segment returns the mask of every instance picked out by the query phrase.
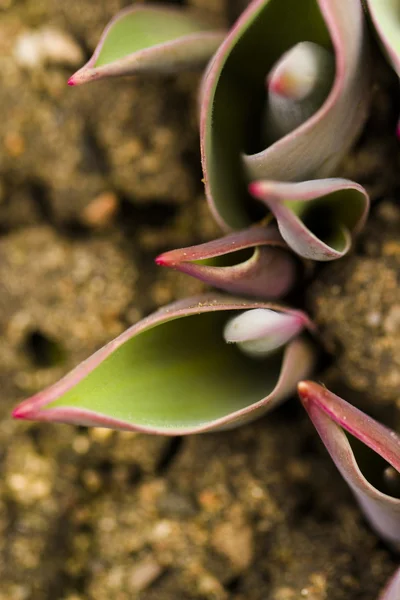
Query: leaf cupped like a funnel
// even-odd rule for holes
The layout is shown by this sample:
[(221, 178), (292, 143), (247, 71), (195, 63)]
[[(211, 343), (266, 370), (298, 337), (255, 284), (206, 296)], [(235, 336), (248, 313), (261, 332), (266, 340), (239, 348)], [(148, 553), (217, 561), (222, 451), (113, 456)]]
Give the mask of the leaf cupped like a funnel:
[(192, 433), (231, 426), (253, 419), (275, 406), (293, 392), (298, 381), (310, 372), (313, 362), (313, 352), (308, 342), (300, 338), (293, 339), (278, 353), (261, 361), (251, 360), (232, 344), (226, 344), (222, 334), (229, 316), (249, 308), (271, 308), (268, 304), (214, 295), (182, 301), (165, 307), (132, 327), (88, 359), (55, 385), (27, 400), (14, 410), (14, 417), (36, 420), (65, 422), (173, 435)]
[[(382, 538), (396, 548), (400, 550), (400, 494), (392, 495), (385, 481), (385, 472), (389, 466), (400, 477), (400, 438), (395, 432), (388, 429), (361, 411), (321, 386), (312, 382), (301, 382), (298, 386), (298, 391), (303, 404), (327, 449), (341, 474), (347, 482), (372, 526)], [(370, 452), (368, 459), (364, 459), (365, 452)], [(353, 437), (346, 437), (345, 430)]]
[[(356, 138), (366, 118), (368, 102), (368, 66), (365, 25), (362, 6), (359, 0), (340, 2), (324, 0), (253, 0), (237, 22), (213, 58), (203, 81), (201, 109), (201, 145), (204, 176), (207, 196), (216, 218), (227, 229), (239, 229), (251, 222), (247, 184), (255, 180), (299, 181), (331, 175), (333, 171)], [(284, 54), (304, 42), (311, 42), (333, 56), (334, 76), (326, 97), (312, 115), (293, 130), (265, 146), (259, 136), (263, 129), (263, 117), (266, 98), (265, 79)]]
[(291, 183), (285, 183), (273, 181), (257, 181), (250, 184), (249, 188), (253, 196), (264, 202), (275, 216), (281, 235), (289, 246), (302, 257), (321, 261), (333, 260), (344, 256), (350, 249), (353, 237), (362, 229), (369, 211), (369, 197), (363, 187), (348, 180), (337, 178)]

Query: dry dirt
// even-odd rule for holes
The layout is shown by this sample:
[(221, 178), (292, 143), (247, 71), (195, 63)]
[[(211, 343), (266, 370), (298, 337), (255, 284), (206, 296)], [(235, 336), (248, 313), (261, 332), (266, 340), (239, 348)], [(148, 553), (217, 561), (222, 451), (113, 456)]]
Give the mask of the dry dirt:
[[(89, 56), (105, 24), (116, 11), (129, 3), (121, 0), (0, 0), (0, 313), (0, 600), (374, 600), (398, 561), (368, 527), (295, 398), (262, 421), (228, 433), (172, 439), (58, 425), (13, 422), (8, 415), (17, 401), (52, 381), (150, 310), (175, 298), (199, 292), (201, 284), (176, 274), (156, 269), (152, 258), (164, 249), (208, 239), (217, 233), (203, 199), (196, 124), (197, 73), (165, 78), (143, 77), (103, 82), (68, 90), (66, 78)], [(328, 365), (335, 354), (337, 360), (321, 377), (357, 391), (357, 401), (399, 426), (399, 210), (392, 201), (379, 202), (384, 195), (395, 196), (398, 184), (398, 150), (394, 137), (380, 138), (396, 117), (384, 91), (394, 85), (390, 74), (384, 70), (382, 88), (376, 88), (370, 129), (344, 167), (347, 175), (360, 177), (378, 200), (377, 210), (355, 254), (339, 264), (318, 270), (306, 300), (320, 328)], [(20, 41), (45, 26), (68, 38), (69, 49), (62, 60), (54, 55), (26, 65)], [(194, 0), (189, 3), (223, 21), (234, 3), (214, 0)]]

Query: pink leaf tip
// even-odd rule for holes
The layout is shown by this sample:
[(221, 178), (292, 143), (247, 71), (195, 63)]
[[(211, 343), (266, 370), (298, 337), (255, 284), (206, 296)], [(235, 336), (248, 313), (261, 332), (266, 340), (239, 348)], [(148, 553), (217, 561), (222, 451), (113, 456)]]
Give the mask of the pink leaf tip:
[(280, 96), (286, 96), (290, 97), (291, 83), (286, 75), (280, 73), (279, 75), (271, 78), (268, 83), (268, 87), (271, 92)]
[(319, 96), (319, 90), (321, 86), (330, 88), (333, 80), (333, 71), (334, 61), (333, 57), (328, 50), (312, 42), (305, 41), (297, 44), (283, 55), (279, 60), (267, 78), (267, 85), (269, 92), (298, 103), (311, 95), (315, 95)]
[(155, 262), (158, 266), (169, 267), (167, 266), (172, 266), (172, 262), (168, 260), (165, 254), (162, 254), (155, 258)]
[(29, 419), (29, 408), (25, 407), (24, 405), (20, 405), (15, 408), (12, 412), (12, 418), (21, 420), (24, 419)]
[(262, 191), (262, 183), (259, 181), (252, 181), (248, 186), (249, 193), (254, 197), (257, 198), (262, 199), (264, 195)]
[(303, 404), (308, 403), (312, 398), (313, 392), (314, 390), (314, 394), (319, 390), (318, 385), (311, 381), (300, 381), (297, 386), (297, 390), (301, 400)]
[(74, 75), (72, 76), (68, 79), (67, 84), (69, 86), (75, 86), (76, 84), (76, 82), (74, 78)]

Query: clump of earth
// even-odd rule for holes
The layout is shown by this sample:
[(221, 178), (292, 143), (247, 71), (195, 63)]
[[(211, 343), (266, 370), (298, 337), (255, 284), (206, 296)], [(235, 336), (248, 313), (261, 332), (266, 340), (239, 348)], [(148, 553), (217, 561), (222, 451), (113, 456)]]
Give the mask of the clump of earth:
[[(219, 233), (205, 206), (198, 151), (196, 97), (200, 74), (186, 74), (175, 77), (141, 77), (101, 82), (68, 91), (66, 79), (89, 56), (106, 22), (128, 2), (109, 0), (103, 3), (0, 0), (0, 100), (4, 117), (0, 124), (0, 376), (1, 387), (0, 456), (0, 600), (228, 600), (374, 600), (396, 565), (396, 558), (369, 528), (296, 399), (256, 423), (231, 432), (173, 439), (60, 425), (13, 422), (9, 415), (16, 402), (56, 379), (126, 327), (160, 305), (201, 291), (203, 285), (182, 275), (155, 268), (153, 257), (161, 251), (211, 238)], [(389, 133), (396, 109), (387, 99), (394, 82), (382, 63), (382, 83), (376, 87), (368, 130), (344, 165), (345, 174), (368, 184), (376, 203), (370, 222), (350, 258), (317, 270), (305, 301), (318, 326), (325, 357), (322, 379), (349, 391), (378, 417), (398, 424), (399, 397), (399, 211), (393, 199), (398, 185), (398, 149)], [(224, 23), (244, 4), (213, 0), (189, 0), (188, 4)], [(58, 51), (47, 52), (40, 44), (44, 33), (54, 37)]]

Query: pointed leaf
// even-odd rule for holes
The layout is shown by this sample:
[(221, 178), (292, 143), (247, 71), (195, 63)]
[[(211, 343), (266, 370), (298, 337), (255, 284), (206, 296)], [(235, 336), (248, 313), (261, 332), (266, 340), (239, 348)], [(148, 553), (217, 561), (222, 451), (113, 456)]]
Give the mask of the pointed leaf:
[(400, 569), (398, 569), (390, 580), (378, 600), (400, 600)]
[(206, 64), (223, 40), (225, 32), (213, 29), (210, 25), (198, 20), (186, 10), (150, 5), (143, 6), (135, 5), (120, 12), (107, 26), (93, 55), (86, 65), (70, 78), (69, 85), (77, 85), (106, 77), (133, 74), (145, 71), (153, 71), (169, 73)]
[(253, 195), (265, 203), (277, 219), (279, 230), (287, 244), (302, 257), (322, 261), (334, 260), (346, 254), (351, 246), (352, 236), (358, 233), (365, 223), (369, 208), (369, 198), (363, 187), (348, 180), (336, 178), (321, 180), (314, 180), (297, 183), (285, 183), (270, 181), (260, 181), (250, 184), (249, 189)]
[[(368, 86), (364, 23), (361, 3), (357, 0), (338, 2), (327, 0), (253, 0), (244, 12), (212, 60), (203, 82), (201, 116), (201, 138), (202, 160), (207, 196), (213, 211), (220, 224), (226, 228), (238, 229), (250, 223), (247, 207), (248, 199), (246, 188), (249, 181), (263, 178), (286, 181), (297, 181), (330, 174), (355, 139), (366, 117), (368, 98)], [(310, 41), (333, 53), (336, 67), (334, 82), (326, 100), (314, 115), (293, 131), (266, 148), (258, 148), (259, 143), (253, 139), (263, 130), (261, 124), (265, 94), (265, 78), (282, 55), (295, 45), (304, 41)]]
[(309, 343), (299, 338), (292, 341), (282, 350), (261, 361), (250, 360), (234, 344), (226, 344), (223, 338), (223, 330), (230, 315), (249, 308), (269, 308), (290, 313), (299, 313), (263, 303), (215, 295), (177, 302), (158, 311), (129, 329), (96, 353), (56, 384), (32, 397), (15, 409), (13, 416), (17, 418), (74, 423), (173, 435), (192, 433), (236, 425), (255, 418), (273, 407), (293, 392), (296, 384), (312, 367), (313, 353)]
[[(287, 294), (296, 282), (297, 276), (296, 272), (299, 265), (295, 257), (289, 250), (276, 228), (271, 227), (252, 227), (216, 240), (195, 246), (169, 251), (159, 256), (156, 260), (156, 264), (173, 268), (199, 279), (213, 286), (235, 294), (243, 294), (263, 298), (280, 298)], [(246, 248), (251, 250), (251, 255), (243, 257), (243, 252)]]
[[(400, 549), (400, 499), (383, 492), (375, 486), (376, 479), (384, 488), (384, 470), (387, 463), (400, 475), (400, 437), (395, 433), (318, 384), (311, 382), (301, 382), (297, 387), (303, 404), (327, 449), (340, 472), (352, 490), (371, 524), (380, 536), (395, 547)], [(357, 440), (372, 450), (376, 459), (381, 461), (378, 478), (372, 468), (372, 462), (363, 465), (366, 475), (361, 470), (351, 444), (343, 430), (347, 431)]]

